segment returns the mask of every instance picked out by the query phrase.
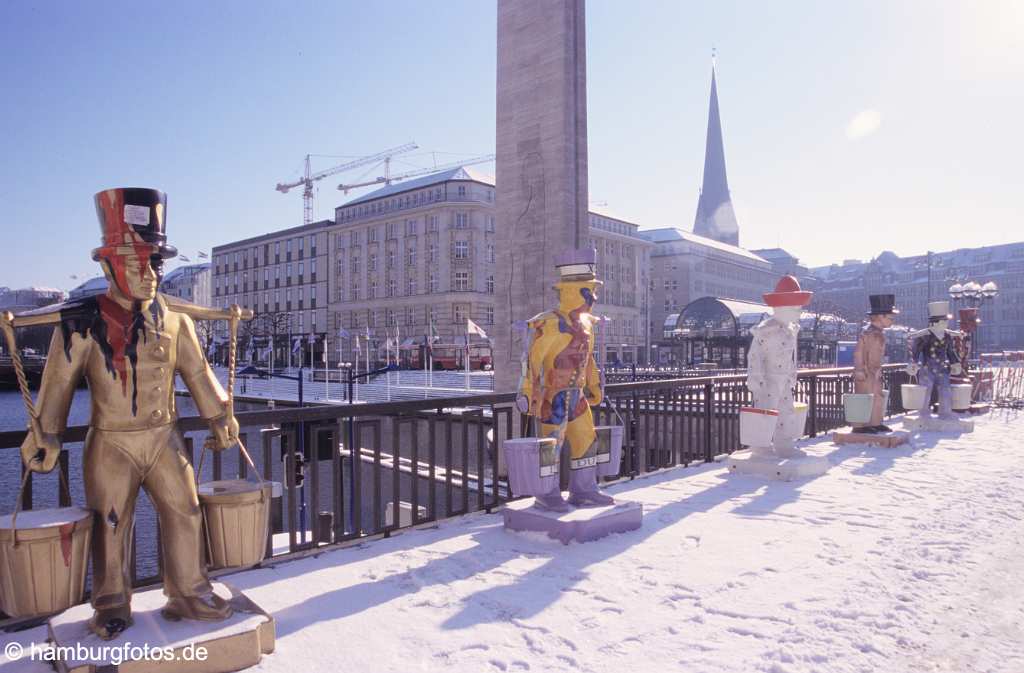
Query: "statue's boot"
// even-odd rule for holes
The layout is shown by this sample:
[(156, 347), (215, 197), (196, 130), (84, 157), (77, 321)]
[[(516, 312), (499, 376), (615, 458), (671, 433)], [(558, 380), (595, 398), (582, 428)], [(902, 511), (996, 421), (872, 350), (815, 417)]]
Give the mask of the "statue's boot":
[(861, 434), (870, 434), (875, 432), (875, 428), (872, 426), (858, 426), (852, 428), (852, 433)]
[(170, 598), (162, 611), (164, 618), (170, 621), (178, 621), (182, 619), (187, 619), (203, 621), (221, 621), (233, 615), (233, 610), (226, 600), (212, 592), (206, 596), (186, 596)]
[(555, 480), (555, 485), (549, 493), (535, 496), (535, 506), (549, 511), (561, 513), (570, 511), (571, 507), (562, 497), (561, 488), (557, 478)]
[(883, 424), (881, 425), (875, 426), (876, 431), (880, 433), (888, 433), (894, 431), (888, 426)]
[(133, 624), (130, 605), (125, 605), (113, 608), (96, 609), (89, 621), (88, 628), (102, 640), (110, 640), (116, 637)]
[(597, 482), (597, 467), (570, 470), (569, 488), (570, 490), (569, 503), (578, 507), (614, 505), (614, 498), (600, 491)]

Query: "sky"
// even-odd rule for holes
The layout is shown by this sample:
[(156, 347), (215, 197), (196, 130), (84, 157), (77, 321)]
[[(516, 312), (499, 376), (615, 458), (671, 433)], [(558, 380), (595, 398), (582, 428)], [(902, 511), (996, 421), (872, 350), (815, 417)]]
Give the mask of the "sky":
[[(99, 271), (89, 253), (100, 241), (92, 194), (113, 186), (153, 186), (168, 192), (168, 237), (186, 256), (237, 239), (302, 224), (301, 192), (280, 193), (273, 186), (300, 177), (307, 152), (317, 170), (414, 140), (422, 148), (395, 161), (395, 172), (494, 152), (496, 5), (482, 0), (363, 2), (25, 2), (3, 3), (0, 18), (0, 285), (73, 287)], [(883, 250), (909, 254), (1023, 240), (1024, 215), (1024, 3), (1013, 0), (801, 2), (707, 2), (592, 0), (587, 4), (589, 200), (643, 227), (692, 227), (703, 165), (712, 48), (716, 49), (719, 93), (730, 186), (744, 248), (782, 246), (811, 266), (873, 257)], [(377, 177), (363, 169), (318, 181), (317, 218), (327, 218), (347, 197), (335, 189), (337, 182)]]

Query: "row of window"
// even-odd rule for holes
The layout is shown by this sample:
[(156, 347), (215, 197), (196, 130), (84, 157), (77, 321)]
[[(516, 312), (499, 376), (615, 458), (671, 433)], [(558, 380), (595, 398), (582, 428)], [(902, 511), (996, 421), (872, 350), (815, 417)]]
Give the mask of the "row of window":
[[(264, 268), (261, 275), (256, 269), (251, 274), (252, 286), (250, 287), (250, 273), (246, 271), (220, 275), (214, 277), (213, 282), (214, 297), (231, 292), (239, 293), (239, 282), (241, 279), (241, 292), (260, 289), (260, 278), (262, 274), (262, 289), (270, 289), (272, 279), (274, 288), (281, 287), (282, 265), (284, 269), (284, 284), (289, 287), (293, 281), (299, 284), (304, 284), (307, 280), (305, 275), (306, 263), (301, 261), (296, 264), (289, 263), (275, 266), (271, 275), (270, 268)], [(310, 259), (309, 264), (309, 282), (314, 284), (317, 280), (317, 266), (316, 259)]]
[[(343, 318), (340, 312), (335, 312), (335, 325), (348, 329), (353, 334), (359, 334), (358, 330), (365, 328), (405, 326), (421, 328), (423, 332), (427, 332), (430, 325), (439, 326), (450, 320), (452, 324), (464, 327), (469, 316), (481, 325), (494, 325), (494, 306), (482, 306), (474, 316), (471, 310), (471, 305), (462, 303), (428, 306), (408, 306), (392, 309), (377, 309), (373, 308), (350, 312)], [(415, 336), (414, 332), (409, 336)]]
[[(403, 232), (406, 237), (416, 236), (419, 232), (419, 219), (409, 219), (402, 223), (397, 221), (387, 223), (383, 225), (373, 225), (363, 229), (353, 230), (335, 235), (335, 249), (342, 249), (347, 238), (350, 245), (360, 245), (365, 236), (366, 243), (377, 243), (382, 240), (394, 240), (399, 238), (399, 234)], [(453, 229), (469, 229), (471, 225), (470, 213), (465, 212), (455, 212), (450, 223)], [(425, 233), (435, 233), (439, 231), (440, 216), (435, 214), (424, 217)], [(495, 219), (492, 214), (484, 217), (484, 231), (492, 234), (495, 230)]]
[[(399, 294), (397, 279), (388, 279), (380, 286), (375, 278), (371, 278), (368, 283), (365, 297), (361, 297), (360, 284), (358, 280), (352, 280), (348, 287), (348, 301), (358, 301), (362, 298), (369, 299), (375, 299), (381, 297), (418, 296), (418, 287), (416, 278), (410, 278), (406, 279), (404, 296)], [(454, 273), (452, 291), (472, 291), (469, 271), (458, 271)], [(436, 294), (441, 291), (438, 276), (432, 272), (427, 274), (425, 294)], [(494, 294), (495, 285), (494, 276), (490, 275), (486, 278), (485, 289), (486, 294)], [(346, 294), (344, 286), (339, 282), (335, 288), (335, 301), (343, 301)], [(380, 289), (385, 293), (380, 295)]]
[[(459, 260), (466, 260), (470, 258), (470, 249), (468, 241), (458, 240), (453, 243), (453, 258)], [(417, 248), (411, 244), (405, 251), (405, 260), (406, 266), (415, 267), (417, 260)], [(385, 268), (394, 269), (398, 251), (389, 250), (384, 254)], [(377, 271), (379, 257), (377, 253), (370, 253), (367, 257), (367, 271)], [(427, 246), (427, 263), (433, 263), (437, 261), (437, 245), (432, 243)], [(489, 263), (495, 263), (495, 248), (493, 244), (487, 244), (485, 248), (485, 261)], [(353, 252), (350, 261), (351, 270), (353, 274), (360, 273), (360, 256)], [(344, 250), (341, 250), (335, 266), (339, 277), (344, 275)]]
[[(281, 241), (275, 241), (273, 244), (269, 243), (231, 252), (214, 255), (213, 263), (215, 275), (262, 265), (267, 265), (280, 262), (281, 252)], [(292, 237), (284, 240), (284, 250), (287, 261), (291, 261), (293, 249), (297, 254), (298, 259), (304, 258), (307, 245), (311, 256), (316, 256), (316, 233)], [(271, 260), (271, 248), (273, 248), (273, 260)], [(260, 254), (262, 250), (262, 261)]]

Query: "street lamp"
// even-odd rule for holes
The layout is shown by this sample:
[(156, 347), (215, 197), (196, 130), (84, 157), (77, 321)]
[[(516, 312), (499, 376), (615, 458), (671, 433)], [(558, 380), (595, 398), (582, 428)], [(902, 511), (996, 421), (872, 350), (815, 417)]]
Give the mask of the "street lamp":
[(985, 302), (993, 300), (999, 293), (999, 289), (995, 281), (989, 281), (982, 285), (972, 280), (961, 283), (957, 282), (950, 286), (948, 291), (951, 299), (955, 302), (960, 301), (967, 306), (959, 310), (959, 328), (970, 337), (970, 350), (968, 356), (972, 356), (975, 349), (974, 338), (977, 326), (980, 322), (978, 315), (980, 308)]

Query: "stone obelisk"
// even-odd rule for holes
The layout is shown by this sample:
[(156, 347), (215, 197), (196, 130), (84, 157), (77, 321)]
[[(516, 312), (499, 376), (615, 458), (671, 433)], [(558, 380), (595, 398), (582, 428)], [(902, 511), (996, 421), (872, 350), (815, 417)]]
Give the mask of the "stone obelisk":
[(555, 278), (554, 257), (567, 250), (589, 245), (588, 224), (585, 17), (584, 0), (499, 0), (497, 26), (497, 72), (496, 207), (497, 217), (496, 322), (494, 338), (495, 392), (512, 392), (518, 383), (523, 334), (515, 325), (551, 307)]

